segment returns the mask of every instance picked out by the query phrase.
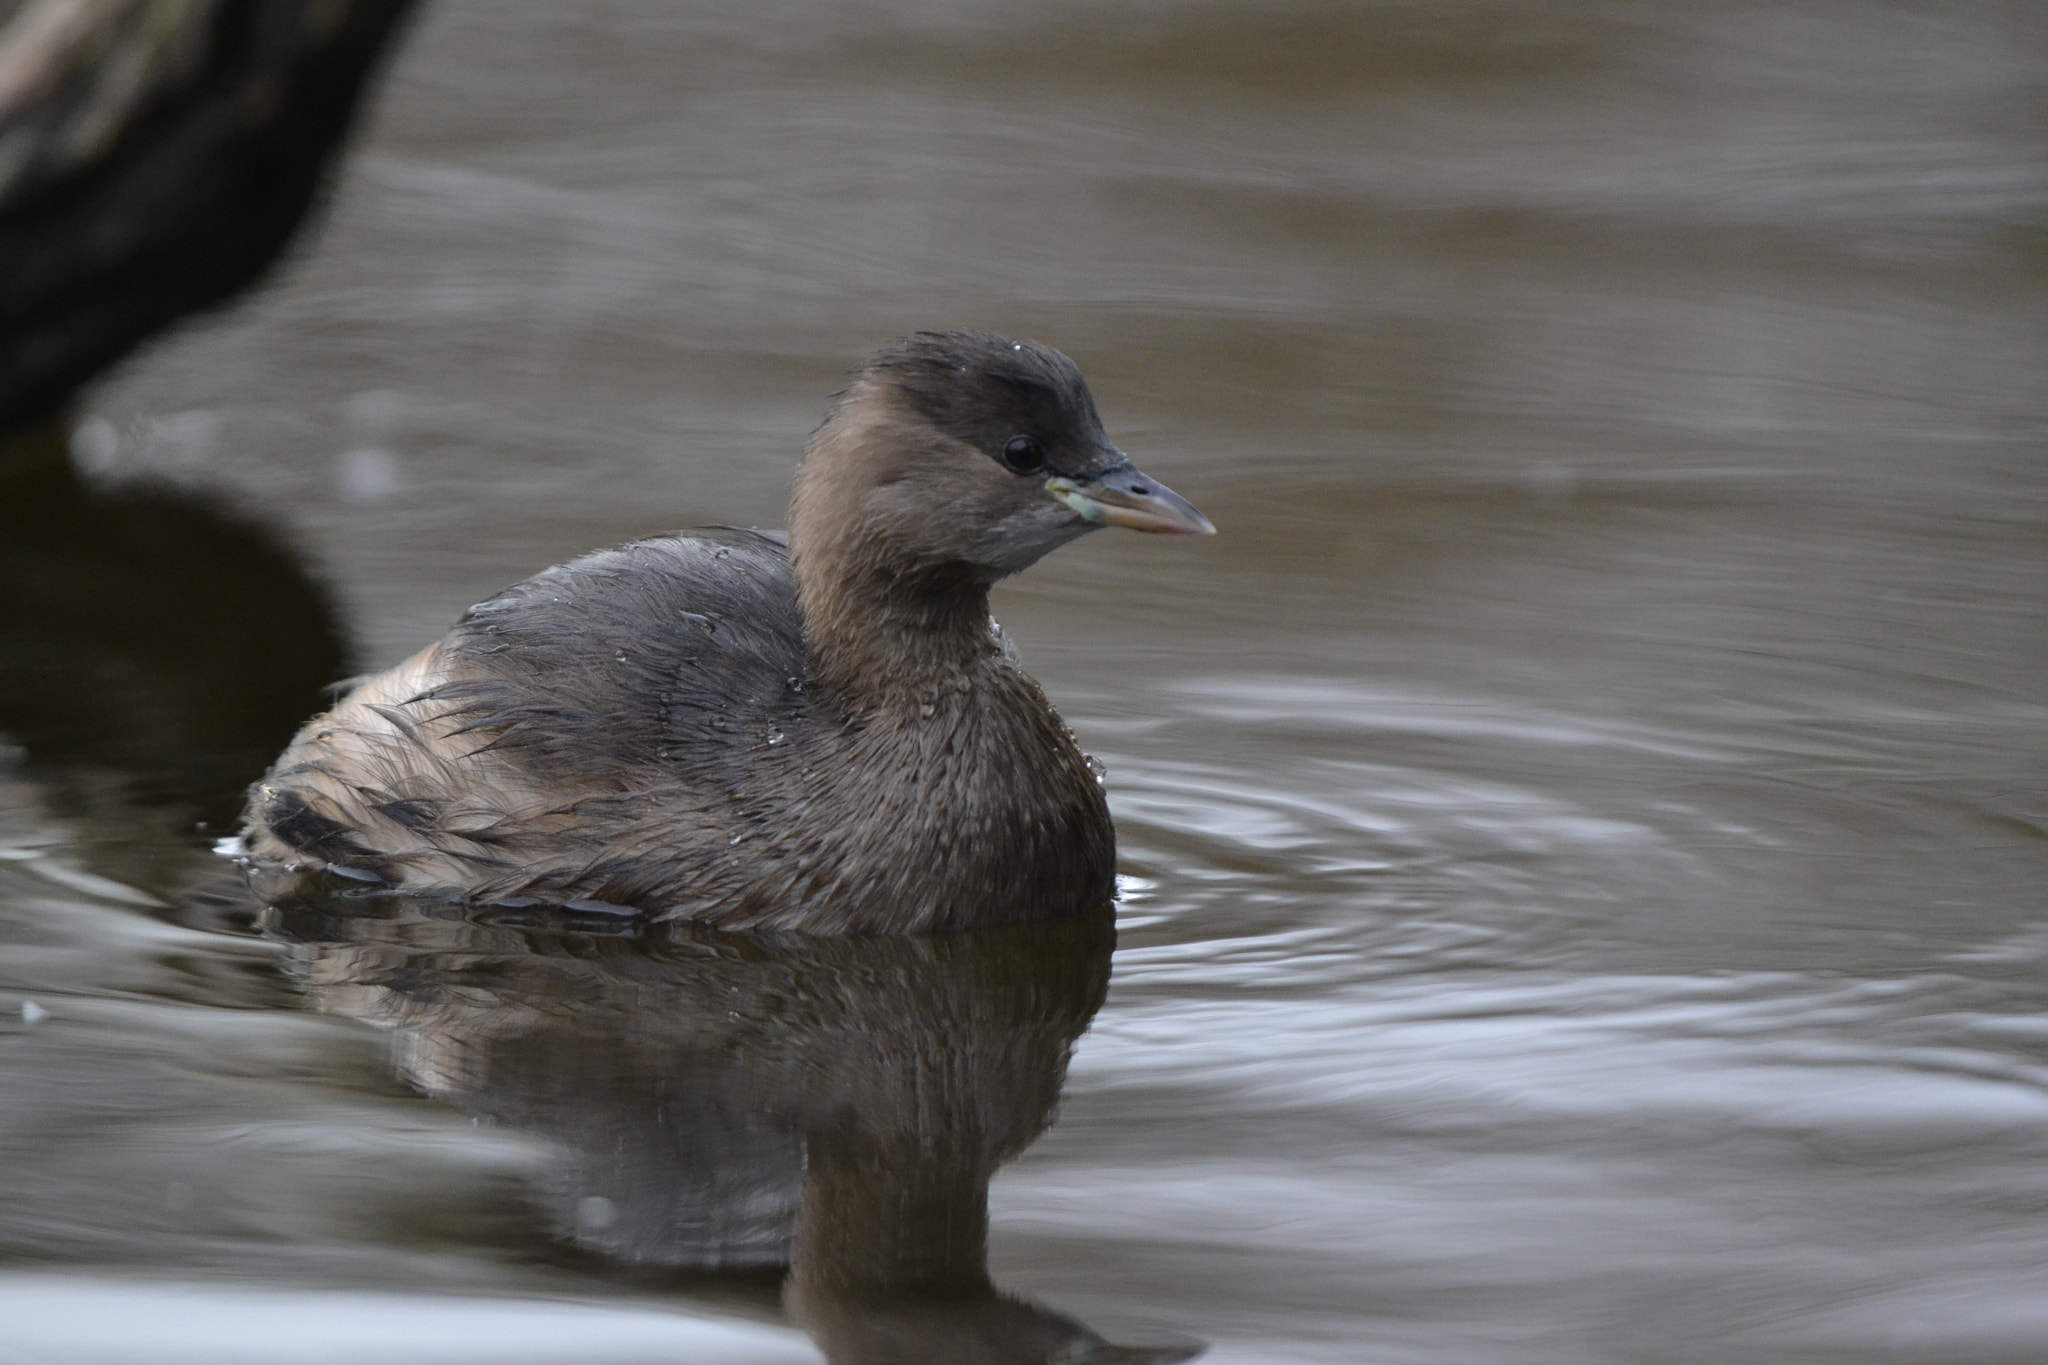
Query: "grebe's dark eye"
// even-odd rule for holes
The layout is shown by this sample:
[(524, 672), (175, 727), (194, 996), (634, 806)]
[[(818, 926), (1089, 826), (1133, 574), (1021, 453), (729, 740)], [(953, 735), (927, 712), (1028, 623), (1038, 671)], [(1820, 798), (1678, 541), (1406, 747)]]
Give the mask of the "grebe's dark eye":
[(1037, 472), (1045, 467), (1045, 455), (1036, 439), (1027, 435), (1019, 435), (1010, 439), (1003, 449), (1002, 458), (1004, 464), (1013, 472), (1021, 475)]

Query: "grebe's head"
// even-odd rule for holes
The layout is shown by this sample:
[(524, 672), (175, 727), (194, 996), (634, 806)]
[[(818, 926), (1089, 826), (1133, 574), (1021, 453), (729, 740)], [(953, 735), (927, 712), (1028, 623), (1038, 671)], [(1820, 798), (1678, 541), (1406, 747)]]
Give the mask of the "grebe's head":
[(1106, 437), (1085, 381), (1071, 360), (1051, 348), (982, 333), (918, 333), (881, 350), (840, 397), (810, 444), (797, 476), (791, 508), (791, 551), (801, 577), (809, 559), (848, 560), (908, 582), (931, 578), (987, 584), (1027, 567), (1048, 552), (1100, 526), (1113, 525), (1157, 533), (1207, 535), (1215, 528), (1185, 500), (1138, 470)]

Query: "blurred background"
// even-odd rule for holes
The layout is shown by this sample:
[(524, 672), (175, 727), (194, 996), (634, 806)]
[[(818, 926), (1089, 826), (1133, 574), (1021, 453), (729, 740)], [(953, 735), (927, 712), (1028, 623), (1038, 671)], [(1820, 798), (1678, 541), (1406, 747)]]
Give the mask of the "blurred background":
[(204, 848), (325, 681), (401, 659), (494, 589), (581, 550), (683, 525), (778, 525), (794, 460), (829, 395), (878, 343), (915, 327), (977, 327), (1044, 340), (1081, 363), (1114, 440), (1218, 523), (1213, 541), (1094, 536), (998, 591), (997, 614), (1108, 778), (1126, 875), (1107, 1001), (1076, 1048), (1059, 1122), (991, 1186), (993, 1279), (1118, 1339), (1204, 1338), (1215, 1362), (1910, 1362), (2023, 1365), (2048, 1347), (2048, 18), (2031, 2), (1479, 0), (914, 0), (427, 0), (366, 103), (324, 210), (256, 293), (155, 339), (26, 437), (97, 510), (77, 525), (12, 492), (12, 637), (0, 814), (0, 1325), (0, 1361), (816, 1360), (759, 1287), (717, 1278), (656, 1286), (595, 1254), (569, 1257), (529, 1193), (545, 1147), (391, 1078), (388, 1017), (314, 1012), (279, 934), (258, 935)]

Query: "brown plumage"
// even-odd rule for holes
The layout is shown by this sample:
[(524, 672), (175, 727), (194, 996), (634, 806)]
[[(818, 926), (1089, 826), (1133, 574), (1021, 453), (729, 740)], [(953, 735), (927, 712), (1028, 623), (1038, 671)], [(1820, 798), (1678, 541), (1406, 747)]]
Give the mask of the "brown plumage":
[(633, 910), (718, 925), (846, 933), (917, 931), (1044, 919), (1102, 904), (1112, 893), (1114, 836), (1099, 784), (1063, 722), (1005, 649), (987, 614), (990, 585), (1099, 524), (1193, 534), (1212, 529), (1190, 505), (1139, 474), (1105, 437), (1082, 376), (1058, 351), (983, 334), (923, 333), (883, 350), (835, 402), (796, 473), (788, 535), (714, 529), (640, 541), (550, 569), (471, 609), (445, 639), (363, 685), (305, 728), (251, 795), (244, 846), (259, 866), (305, 868), (478, 901), (536, 901)]

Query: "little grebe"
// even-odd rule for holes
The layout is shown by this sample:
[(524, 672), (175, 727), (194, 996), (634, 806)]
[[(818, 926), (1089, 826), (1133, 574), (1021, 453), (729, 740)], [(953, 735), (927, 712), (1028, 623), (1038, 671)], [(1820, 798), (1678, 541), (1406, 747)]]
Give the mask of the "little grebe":
[(983, 333), (922, 333), (883, 349), (836, 400), (796, 471), (787, 535), (719, 529), (637, 541), (545, 571), (470, 609), (447, 637), (353, 692), (305, 727), (251, 794), (243, 846), (251, 860), (476, 901), (632, 910), (723, 926), (839, 933), (924, 931), (1046, 918), (1102, 905), (1113, 892), (1114, 833), (1096, 775), (1040, 689), (1014, 662), (988, 615), (990, 585), (1099, 525), (1200, 535), (1214, 528), (1187, 502), (1142, 474), (1107, 440), (1083, 377), (1058, 351)]

